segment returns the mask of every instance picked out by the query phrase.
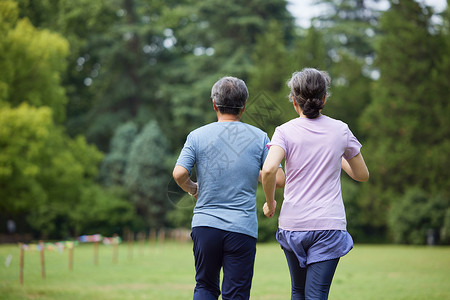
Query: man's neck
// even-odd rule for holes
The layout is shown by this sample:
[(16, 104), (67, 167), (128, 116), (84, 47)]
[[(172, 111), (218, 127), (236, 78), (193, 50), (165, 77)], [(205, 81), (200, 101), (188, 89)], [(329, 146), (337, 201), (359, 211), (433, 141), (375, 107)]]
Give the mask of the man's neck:
[(231, 122), (240, 121), (240, 115), (224, 114), (217, 113), (217, 116), (218, 122)]

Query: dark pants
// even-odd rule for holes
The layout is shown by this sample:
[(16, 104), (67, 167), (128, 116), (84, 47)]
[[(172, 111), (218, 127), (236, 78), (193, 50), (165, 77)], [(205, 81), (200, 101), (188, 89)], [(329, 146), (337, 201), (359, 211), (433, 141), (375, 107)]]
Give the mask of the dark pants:
[(291, 300), (324, 300), (328, 299), (328, 295), (331, 284), (339, 259), (328, 260), (321, 262), (313, 263), (302, 269), (296, 256), (292, 251), (284, 250), (290, 271), (292, 291), (291, 292)]
[(249, 299), (256, 251), (256, 238), (243, 234), (231, 232), (209, 227), (193, 227), (191, 235), (194, 243), (193, 248), (196, 272), (196, 286), (194, 292), (194, 300), (201, 300), (218, 299), (220, 292), (220, 271), (223, 266), (222, 299)]

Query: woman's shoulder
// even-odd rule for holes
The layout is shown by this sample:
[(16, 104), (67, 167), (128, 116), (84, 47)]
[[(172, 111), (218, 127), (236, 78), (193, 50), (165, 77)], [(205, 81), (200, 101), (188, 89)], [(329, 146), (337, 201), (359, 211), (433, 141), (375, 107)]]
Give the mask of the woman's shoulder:
[(344, 122), (341, 120), (335, 119), (331, 117), (324, 115), (323, 116), (322, 114), (321, 119), (324, 123), (328, 123), (332, 125), (333, 126), (337, 126), (345, 128), (349, 126)]

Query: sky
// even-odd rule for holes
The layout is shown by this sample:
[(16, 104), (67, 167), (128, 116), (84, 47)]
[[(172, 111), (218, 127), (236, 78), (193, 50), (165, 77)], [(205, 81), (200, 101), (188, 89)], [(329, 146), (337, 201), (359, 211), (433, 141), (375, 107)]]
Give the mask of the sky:
[[(296, 19), (296, 23), (301, 26), (307, 28), (310, 26), (310, 18), (316, 16), (320, 13), (321, 8), (317, 5), (313, 5), (314, 0), (288, 0), (288, 9)], [(446, 0), (418, 0), (424, 2), (428, 5), (434, 7), (436, 12), (440, 12), (445, 9), (446, 5)], [(388, 6), (386, 0), (383, 6), (383, 3), (380, 8), (386, 9)]]

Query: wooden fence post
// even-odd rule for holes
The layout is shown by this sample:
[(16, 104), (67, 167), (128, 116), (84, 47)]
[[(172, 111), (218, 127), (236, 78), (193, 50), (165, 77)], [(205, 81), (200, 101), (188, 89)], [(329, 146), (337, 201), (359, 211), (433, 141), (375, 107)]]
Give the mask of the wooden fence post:
[(128, 238), (127, 236), (128, 244), (128, 259), (131, 260), (133, 259), (133, 255), (134, 237), (134, 232), (130, 230), (128, 232)]
[(45, 259), (44, 255), (45, 247), (43, 241), (41, 241), (39, 242), (40, 248), (40, 252), (41, 270), (41, 275), (42, 279), (45, 279)]
[(70, 271), (73, 271), (73, 257), (74, 245), (70, 243), (69, 242), (68, 247), (69, 253), (68, 251), (69, 260), (68, 267)]
[(23, 284), (23, 278), (24, 260), (24, 247), (23, 243), (19, 243), (20, 251), (20, 256), (19, 260), (20, 262), (19, 277), (19, 281), (22, 286)]
[(118, 247), (119, 241), (118, 236), (119, 235), (115, 234), (113, 236), (113, 252), (112, 261), (113, 263), (117, 263), (118, 261)]
[(98, 265), (98, 242), (96, 242), (98, 241), (94, 242), (94, 265)]

